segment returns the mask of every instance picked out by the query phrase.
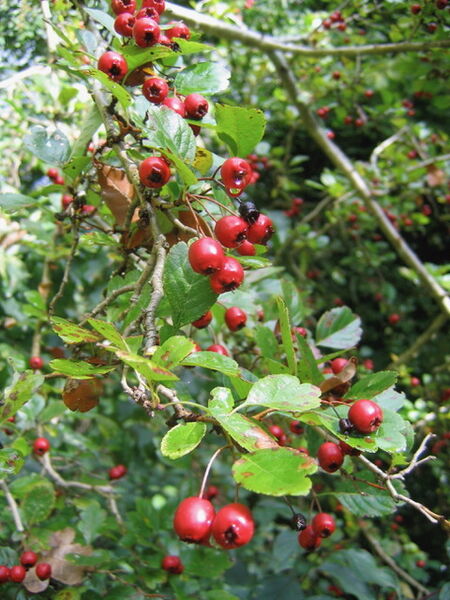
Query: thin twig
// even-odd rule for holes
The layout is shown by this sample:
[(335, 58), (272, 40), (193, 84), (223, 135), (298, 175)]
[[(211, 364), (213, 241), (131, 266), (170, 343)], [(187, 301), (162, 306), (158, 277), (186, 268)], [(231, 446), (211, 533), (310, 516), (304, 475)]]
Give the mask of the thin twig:
[(24, 529), (17, 504), (8, 487), (4, 480), (0, 480), (0, 486), (4, 493), (9, 506), (11, 510), (15, 525), (18, 532), (23, 533)]
[(155, 317), (157, 308), (164, 292), (162, 279), (166, 256), (165, 239), (161, 234), (155, 241), (154, 249), (156, 254), (156, 262), (151, 280), (152, 288), (152, 295), (144, 316), (144, 334), (143, 351), (144, 355), (151, 355), (154, 347), (157, 341), (157, 330), (155, 324)]
[(66, 480), (60, 476), (54, 468), (53, 468), (49, 454), (44, 454), (40, 459), (40, 461), (48, 475), (61, 487), (68, 488), (75, 488), (94, 491), (104, 494), (112, 494), (117, 492), (112, 486), (106, 485), (87, 484), (82, 482), (70, 480)]
[(83, 317), (79, 324), (81, 326), (86, 323), (89, 319), (94, 317), (101, 312), (108, 306), (118, 297), (121, 295), (135, 290), (136, 284), (129, 284), (110, 292), (112, 293), (103, 300), (93, 309)]
[(78, 246), (79, 240), (79, 232), (78, 227), (76, 222), (74, 220), (72, 227), (73, 240), (68, 258), (67, 258), (62, 279), (58, 291), (52, 299), (48, 307), (48, 313), (50, 317), (54, 312), (57, 301), (61, 298), (64, 292), (65, 287), (69, 280), (69, 275), (73, 260)]

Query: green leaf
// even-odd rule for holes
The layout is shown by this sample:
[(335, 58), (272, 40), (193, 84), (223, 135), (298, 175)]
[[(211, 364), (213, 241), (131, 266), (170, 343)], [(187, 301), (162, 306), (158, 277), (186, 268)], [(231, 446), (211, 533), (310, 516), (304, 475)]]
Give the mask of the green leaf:
[(201, 62), (187, 67), (178, 73), (175, 78), (174, 85), (178, 93), (185, 95), (196, 93), (207, 95), (217, 94), (226, 90), (229, 84), (230, 72), (221, 63), (205, 62)]
[(289, 368), (284, 364), (278, 361), (268, 358), (263, 358), (260, 362), (261, 366), (272, 374), (289, 374)]
[(104, 27), (111, 33), (114, 35), (117, 35), (114, 29), (114, 18), (107, 13), (101, 10), (83, 7), (83, 10), (94, 20), (99, 23)]
[(49, 366), (55, 371), (64, 375), (77, 379), (90, 379), (97, 375), (108, 373), (117, 367), (113, 365), (105, 366), (96, 366), (84, 361), (78, 361), (66, 359), (55, 359), (49, 362)]
[(233, 476), (237, 483), (249, 490), (257, 493), (275, 496), (294, 495), (307, 495), (311, 488), (311, 481), (308, 476), (317, 471), (317, 466), (314, 459), (293, 449), (284, 447), (259, 450), (242, 456), (232, 467)]
[(88, 319), (88, 323), (104, 338), (112, 343), (117, 348), (125, 351), (129, 350), (127, 343), (113, 325), (107, 322), (90, 318), (92, 319)]
[(174, 328), (179, 328), (197, 319), (208, 311), (218, 298), (209, 285), (209, 279), (193, 271), (188, 259), (188, 248), (186, 242), (180, 242), (173, 246), (167, 256), (164, 272), (163, 280), (164, 292), (170, 305)]
[[(87, 147), (91, 141), (93, 136), (103, 122), (100, 114), (96, 105), (92, 104), (85, 118), (83, 119), (81, 131), (77, 139), (72, 146), (71, 158), (79, 156), (85, 155)], [(88, 157), (88, 162), (92, 162), (90, 158)]]
[(57, 129), (53, 132), (49, 133), (46, 128), (39, 125), (35, 125), (30, 129), (29, 133), (24, 136), (23, 143), (28, 150), (43, 161), (53, 165), (62, 165), (67, 161), (70, 155), (70, 145), (69, 141), (63, 132)]
[(344, 306), (331, 309), (322, 315), (317, 324), (316, 331), (316, 341), (317, 345), (338, 349), (347, 349), (356, 345), (360, 340), (362, 333), (360, 318), (351, 311), (348, 307)]
[(370, 374), (362, 378), (351, 387), (345, 395), (344, 398), (357, 400), (358, 399), (370, 399), (389, 388), (395, 384), (398, 376), (397, 372), (391, 371), (381, 371), (376, 373)]
[(279, 374), (281, 375), (270, 375), (261, 379), (254, 384), (245, 402), (240, 407), (244, 407), (259, 405), (281, 411), (298, 413), (311, 410), (320, 406), (320, 398), (321, 392), (319, 388), (309, 384), (301, 384), (295, 376)]
[(333, 579), (343, 591), (357, 598), (364, 598), (364, 600), (376, 600), (377, 596), (373, 592), (363, 580), (359, 569), (355, 570), (347, 565), (344, 561), (339, 560), (340, 553), (335, 553), (332, 558), (321, 563), (320, 567), (320, 571), (328, 577)]
[(152, 357), (153, 362), (158, 365), (161, 365), (169, 369), (176, 367), (188, 356), (195, 350), (195, 343), (189, 338), (182, 336), (172, 336), (165, 341), (155, 352)]
[(235, 156), (245, 157), (252, 152), (255, 147), (261, 140), (264, 134), (266, 120), (263, 112), (260, 109), (231, 106), (229, 105), (215, 104), (215, 114), (217, 125), (217, 132), (218, 136), (229, 148), (231, 154)]
[(274, 439), (261, 428), (258, 422), (236, 413), (230, 413), (233, 406), (233, 400), (231, 392), (228, 388), (218, 387), (211, 390), (212, 397), (209, 402), (208, 407), (210, 413), (219, 423), (224, 430), (243, 448), (249, 451), (253, 451), (262, 448), (268, 448), (279, 447)]
[(203, 578), (215, 579), (232, 566), (231, 558), (228, 553), (218, 550), (210, 548), (194, 547), (192, 544), (187, 553), (181, 556), (187, 572), (191, 575)]
[(396, 412), (402, 408), (406, 400), (405, 394), (403, 392), (399, 393), (392, 387), (378, 394), (371, 399), (377, 402), (383, 410), (386, 409)]
[(324, 379), (325, 378), (318, 367), (317, 362), (311, 349), (307, 341), (303, 336), (296, 334), (297, 339), (300, 351), (300, 359), (298, 365), (298, 374), (301, 381), (312, 383), (319, 386)]
[(117, 357), (145, 378), (148, 382), (157, 381), (174, 381), (179, 380), (177, 376), (161, 366), (154, 364), (151, 360), (132, 353), (130, 353), (120, 350), (115, 352)]
[(0, 209), (6, 213), (13, 213), (21, 209), (31, 207), (37, 205), (39, 201), (35, 199), (25, 195), (17, 193), (2, 193), (0, 196)]
[(130, 107), (132, 103), (132, 97), (121, 84), (115, 82), (111, 80), (107, 74), (95, 68), (91, 68), (85, 71), (87, 73), (96, 79), (117, 99), (124, 109), (126, 109)]
[(65, 342), (71, 344), (88, 343), (101, 341), (101, 337), (96, 333), (81, 327), (62, 318), (54, 317), (51, 319), (53, 331)]
[(232, 376), (236, 376), (240, 373), (238, 363), (231, 358), (215, 352), (204, 351), (191, 354), (180, 363), (184, 366), (194, 366), (221, 372), (225, 375)]
[(125, 85), (128, 76), (138, 67), (144, 64), (155, 61), (168, 56), (173, 56), (173, 51), (169, 48), (165, 46), (159, 45), (147, 48), (142, 48), (132, 45), (131, 45), (121, 47), (121, 53), (126, 60), (128, 67), (128, 72), (127, 76), (124, 80)]
[(407, 446), (406, 439), (404, 433), (406, 430), (406, 423), (402, 417), (397, 413), (384, 409), (383, 412), (383, 421), (376, 433), (376, 441), (380, 449), (384, 450), (387, 452), (397, 452), (406, 450)]
[(297, 373), (297, 366), (294, 348), (292, 338), (290, 321), (287, 307), (284, 301), (281, 297), (277, 296), (276, 299), (278, 309), (282, 341), (282, 345), (286, 356), (289, 368), (291, 374), (296, 375)]
[(199, 445), (205, 434), (207, 429), (206, 424), (199, 422), (178, 424), (166, 433), (161, 442), (161, 451), (163, 455), (171, 459), (177, 459), (189, 453)]
[(0, 421), (3, 422), (7, 419), (15, 415), (18, 410), (27, 402), (28, 402), (37, 391), (44, 383), (44, 378), (42, 374), (28, 370), (18, 376), (10, 387), (5, 390), (3, 404), (0, 411)]
[(33, 486), (31, 490), (25, 495), (20, 505), (20, 508), (23, 516), (28, 525), (41, 522), (47, 519), (53, 510), (55, 503), (55, 492), (51, 483), (48, 481), (45, 483), (39, 483)]
[[(76, 179), (88, 166), (92, 164), (92, 159), (88, 156), (77, 156), (70, 159), (64, 166), (63, 171), (64, 175), (72, 181)], [(99, 232), (95, 232), (99, 234), (97, 237), (99, 240), (100, 234), (105, 238), (109, 240), (108, 244), (109, 246), (114, 239)], [(91, 232), (88, 234), (91, 235)], [(94, 244), (93, 242), (90, 243)]]
[(95, 540), (98, 535), (101, 528), (106, 519), (107, 514), (105, 510), (102, 509), (97, 501), (91, 501), (86, 508), (83, 509), (80, 514), (80, 520), (78, 523), (78, 530), (82, 533), (85, 540), (88, 544)]
[(256, 327), (255, 334), (255, 340), (259, 349), (261, 350), (261, 356), (268, 358), (275, 358), (278, 350), (278, 342), (272, 330), (265, 326), (260, 325)]
[(23, 466), (24, 462), (24, 456), (18, 449), (14, 448), (4, 448), (0, 450), (0, 479), (2, 479), (6, 476), (19, 473)]

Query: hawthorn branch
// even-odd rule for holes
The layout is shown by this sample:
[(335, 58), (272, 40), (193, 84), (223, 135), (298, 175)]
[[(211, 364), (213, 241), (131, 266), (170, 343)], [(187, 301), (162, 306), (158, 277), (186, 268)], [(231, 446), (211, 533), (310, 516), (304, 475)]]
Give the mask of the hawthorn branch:
[(44, 469), (48, 474), (60, 487), (67, 488), (75, 488), (98, 492), (102, 494), (113, 494), (117, 492), (112, 486), (106, 485), (85, 484), (87, 483), (71, 480), (66, 480), (60, 476), (58, 472), (53, 468), (49, 454), (45, 454), (39, 459)]
[(122, 295), (131, 291), (135, 290), (136, 284), (129, 284), (110, 292), (112, 293), (103, 300), (95, 307), (88, 313), (82, 319), (79, 324), (81, 326), (86, 323), (89, 319), (94, 317), (101, 312), (108, 306), (117, 298)]
[(16, 529), (20, 533), (24, 532), (24, 527), (21, 518), (17, 504), (9, 489), (9, 488), (4, 480), (0, 480), (0, 487), (4, 493), (12, 514)]
[(66, 286), (69, 281), (69, 276), (71, 267), (75, 256), (79, 241), (79, 233), (78, 226), (75, 220), (72, 225), (72, 229), (73, 239), (69, 255), (66, 262), (62, 279), (59, 288), (57, 292), (49, 304), (48, 309), (48, 315), (52, 316), (55, 310), (56, 304), (63, 294)]
[(163, 235), (159, 235), (155, 242), (153, 250), (156, 257), (156, 261), (151, 279), (152, 289), (153, 289), (150, 302), (145, 312), (144, 319), (144, 336), (143, 351), (144, 355), (151, 355), (153, 347), (156, 345), (158, 335), (155, 323), (156, 311), (164, 292), (162, 279), (166, 256), (165, 239)]

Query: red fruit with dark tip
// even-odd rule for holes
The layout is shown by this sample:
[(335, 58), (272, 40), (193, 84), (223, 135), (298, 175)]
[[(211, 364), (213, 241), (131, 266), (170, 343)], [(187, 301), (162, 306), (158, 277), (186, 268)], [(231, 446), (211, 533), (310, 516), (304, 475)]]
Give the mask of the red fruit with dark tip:
[(198, 319), (192, 322), (192, 325), (198, 329), (202, 329), (207, 327), (210, 323), (212, 320), (212, 315), (211, 311), (208, 311)]
[(427, 27), (427, 31), (431, 33), (433, 33), (437, 30), (438, 26), (438, 24), (434, 22), (430, 22), (432, 23), (428, 23)]
[(37, 356), (34, 356), (29, 359), (29, 365), (31, 369), (35, 370), (39, 370), (43, 368), (44, 364), (44, 362), (42, 358)]
[(41, 456), (45, 454), (45, 453), (49, 451), (51, 446), (49, 440), (43, 437), (38, 437), (40, 438), (36, 438), (33, 444), (33, 449), (34, 453), (39, 455)]
[(181, 501), (176, 510), (173, 521), (173, 526), (176, 533), (181, 540), (193, 543), (200, 543), (209, 536), (215, 515), (215, 510), (210, 501), (199, 497), (188, 497)]
[(219, 242), (209, 237), (203, 237), (196, 241), (189, 247), (188, 256), (191, 267), (196, 272), (205, 275), (210, 275), (217, 272), (221, 269), (225, 259), (224, 253), (222, 247)]
[(61, 204), (63, 209), (67, 209), (70, 204), (72, 204), (73, 200), (73, 196), (68, 194), (64, 194), (61, 198)]
[(304, 433), (304, 428), (300, 421), (295, 420), (290, 422), (289, 427), (290, 430), (293, 434), (300, 435)]
[(213, 485), (211, 485), (204, 491), (204, 496), (207, 500), (211, 500), (217, 497), (219, 493), (219, 488)]
[(53, 180), (57, 178), (59, 175), (57, 169), (53, 168), (49, 168), (46, 173), (49, 178)]
[(359, 450), (353, 447), (341, 440), (340, 442), (339, 440), (339, 446), (344, 454), (345, 455), (355, 456), (359, 456), (361, 453)]
[(228, 351), (223, 345), (219, 344), (213, 344), (206, 348), (206, 351), (214, 352), (220, 354), (224, 356), (229, 356), (229, 352)]
[(388, 316), (388, 320), (391, 325), (393, 325), (397, 324), (400, 320), (401, 318), (399, 314), (397, 313), (393, 313)]
[(99, 58), (97, 67), (101, 71), (107, 74), (109, 78), (115, 81), (121, 81), (128, 72), (128, 66), (124, 57), (119, 53), (112, 51), (107, 51)]
[(250, 542), (254, 533), (254, 522), (251, 512), (248, 507), (239, 503), (233, 503), (227, 505), (220, 509), (215, 518), (212, 525), (211, 532), (216, 542), (225, 549), (231, 549), (238, 548)]
[(155, 20), (148, 18), (142, 18), (137, 20), (136, 21), (133, 30), (133, 37), (136, 43), (140, 47), (150, 47), (158, 43), (160, 36), (160, 28), (158, 24)]
[(117, 33), (121, 36), (131, 38), (133, 34), (133, 27), (135, 23), (135, 18), (132, 14), (128, 13), (120, 13), (116, 18), (114, 24), (114, 28)]
[(168, 97), (163, 101), (163, 105), (172, 110), (184, 118), (186, 115), (184, 103), (179, 98), (175, 97)]
[(152, 188), (160, 188), (167, 183), (171, 175), (169, 166), (164, 158), (158, 157), (148, 157), (139, 164), (139, 173), (140, 181), (144, 186)]
[(274, 229), (272, 221), (267, 215), (260, 214), (256, 222), (249, 226), (247, 233), (247, 239), (252, 243), (260, 244), (265, 245), (269, 240), (274, 232)]
[(256, 253), (256, 249), (254, 245), (250, 242), (246, 240), (244, 240), (237, 248), (237, 252), (242, 256), (254, 256)]
[(136, 15), (136, 19), (149, 18), (159, 23), (160, 19), (160, 15), (159, 13), (155, 7), (143, 7)]
[(333, 360), (332, 360), (330, 364), (332, 370), (334, 374), (338, 374), (339, 373), (345, 368), (349, 361), (347, 359), (343, 358), (337, 358)]
[(328, 473), (332, 473), (338, 470), (342, 465), (344, 461), (344, 454), (341, 449), (338, 445), (332, 442), (325, 442), (319, 447), (317, 456), (320, 467)]
[(311, 525), (316, 535), (320, 537), (324, 538), (328, 537), (335, 531), (336, 527), (335, 521), (332, 515), (323, 512), (316, 514), (312, 521)]
[(189, 28), (182, 22), (176, 23), (171, 23), (172, 27), (165, 32), (168, 38), (171, 40), (174, 38), (182, 38), (188, 40), (191, 36)]
[(223, 217), (217, 221), (214, 230), (217, 238), (222, 245), (228, 248), (236, 248), (245, 240), (248, 228), (248, 224), (240, 217), (232, 215)]
[(163, 79), (155, 77), (152, 77), (145, 80), (142, 89), (144, 97), (149, 101), (155, 104), (162, 104), (167, 97), (169, 91), (169, 87), (166, 81)]
[(359, 399), (350, 408), (348, 415), (348, 418), (353, 426), (361, 433), (369, 434), (377, 430), (383, 422), (383, 412), (380, 406), (371, 400), (365, 399)]
[(412, 14), (417, 14), (421, 12), (422, 8), (420, 4), (412, 4), (410, 8), (410, 10)]
[(246, 160), (236, 157), (225, 160), (221, 167), (221, 174), (222, 180), (229, 193), (234, 196), (240, 195), (250, 182), (253, 170), (250, 164)]
[(192, 93), (185, 97), (184, 104), (187, 118), (196, 120), (200, 120), (207, 114), (209, 107), (208, 101), (201, 95), (196, 93)]
[(111, 0), (111, 8), (114, 14), (118, 15), (122, 13), (133, 13), (136, 8), (136, 0)]
[(4, 583), (10, 580), (10, 568), (4, 565), (0, 565), (0, 583)]
[(38, 557), (36, 553), (32, 551), (26, 551), (21, 554), (20, 559), (20, 563), (27, 569), (32, 567), (36, 564)]
[(298, 537), (298, 541), (300, 546), (308, 551), (314, 550), (320, 546), (322, 538), (315, 533), (311, 525), (309, 525), (299, 533)]
[(124, 464), (120, 464), (111, 468), (108, 473), (109, 475), (109, 479), (111, 480), (115, 480), (119, 479), (123, 477), (127, 474), (127, 468)]
[(142, 8), (151, 7), (156, 8), (156, 9), (161, 16), (165, 10), (165, 0), (143, 0), (142, 4)]
[(241, 329), (245, 326), (247, 320), (247, 316), (246, 312), (238, 307), (230, 307), (225, 314), (225, 321), (230, 331), (237, 331)]
[(211, 287), (215, 293), (219, 294), (235, 290), (237, 288), (241, 285), (244, 279), (244, 270), (240, 263), (232, 257), (225, 257), (220, 269), (211, 275), (210, 282)]
[(52, 568), (50, 564), (48, 563), (40, 563), (36, 565), (35, 572), (37, 577), (41, 580), (43, 580), (50, 579), (52, 572)]
[(285, 437), (285, 433), (281, 427), (277, 425), (270, 425), (268, 429), (269, 429), (269, 431), (278, 441), (284, 437)]
[(10, 568), (10, 580), (16, 583), (21, 583), (24, 579), (26, 575), (26, 571), (24, 567), (21, 565), (16, 565)]
[(164, 557), (161, 563), (162, 569), (172, 574), (180, 574), (184, 571), (184, 567), (181, 559), (177, 556), (169, 555)]
[(448, 0), (436, 0), (436, 7), (441, 10), (442, 10), (446, 8), (448, 4)]

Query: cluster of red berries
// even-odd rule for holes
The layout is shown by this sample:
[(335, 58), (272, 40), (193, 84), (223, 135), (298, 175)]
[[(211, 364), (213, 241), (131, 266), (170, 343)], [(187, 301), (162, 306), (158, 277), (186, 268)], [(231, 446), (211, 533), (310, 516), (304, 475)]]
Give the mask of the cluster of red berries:
[(297, 521), (301, 530), (298, 536), (298, 542), (300, 546), (308, 551), (312, 551), (319, 547), (323, 539), (328, 537), (334, 533), (336, 526), (333, 516), (327, 513), (321, 512), (314, 516), (310, 525), (306, 525), (306, 521), (303, 519)]
[(250, 542), (253, 536), (255, 527), (251, 511), (245, 505), (238, 503), (232, 503), (224, 506), (216, 513), (215, 509), (210, 500), (196, 496), (186, 498), (179, 504), (174, 515), (173, 524), (175, 532), (182, 541), (204, 545), (209, 545), (211, 535), (219, 546), (227, 550), (238, 548)]
[(323, 20), (322, 25), (324, 29), (331, 29), (333, 26), (340, 31), (345, 31), (347, 27), (344, 19), (340, 11), (336, 10), (327, 18)]
[[(227, 309), (225, 313), (225, 321), (230, 331), (235, 332), (241, 329), (245, 326), (247, 320), (247, 316), (246, 312), (238, 307), (234, 306)], [(211, 311), (208, 311), (198, 319), (191, 324), (198, 329), (202, 329), (207, 327), (211, 323), (212, 319), (212, 315)]]
[(256, 154), (253, 153), (246, 156), (247, 161), (250, 165), (252, 169), (252, 174), (250, 183), (255, 183), (259, 180), (260, 176), (260, 171), (267, 170), (270, 166), (269, 159), (265, 156), (260, 157)]
[(15, 565), (11, 567), (4, 565), (0, 565), (0, 584), (8, 582), (21, 583), (25, 578), (28, 569), (35, 567), (36, 576), (42, 581), (50, 579), (52, 571), (51, 565), (47, 563), (37, 563), (38, 557), (36, 553), (32, 551), (27, 551), (22, 553), (20, 560), (21, 565)]
[(287, 208), (284, 212), (285, 215), (291, 218), (293, 218), (299, 215), (301, 210), (302, 205), (304, 204), (304, 200), (303, 199), (299, 197), (294, 197), (291, 202), (291, 205), (288, 210)]
[(344, 124), (347, 125), (353, 125), (357, 128), (358, 128), (362, 127), (365, 123), (366, 122), (362, 117), (358, 117), (354, 118), (354, 117), (350, 115), (346, 115), (343, 120)]
[(65, 181), (63, 177), (60, 174), (57, 169), (53, 168), (49, 168), (46, 173), (49, 178), (50, 179), (51, 179), (54, 184), (59, 185), (64, 185)]

